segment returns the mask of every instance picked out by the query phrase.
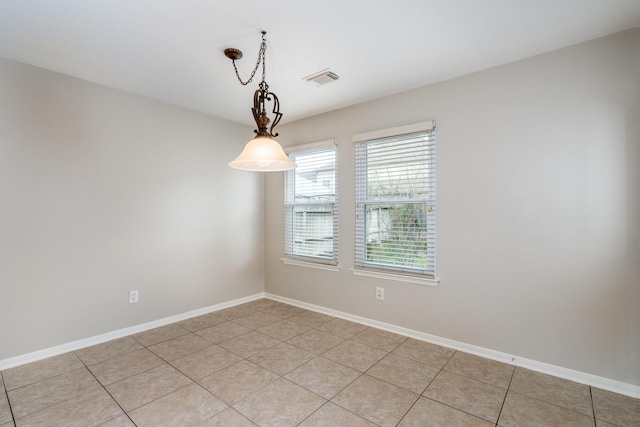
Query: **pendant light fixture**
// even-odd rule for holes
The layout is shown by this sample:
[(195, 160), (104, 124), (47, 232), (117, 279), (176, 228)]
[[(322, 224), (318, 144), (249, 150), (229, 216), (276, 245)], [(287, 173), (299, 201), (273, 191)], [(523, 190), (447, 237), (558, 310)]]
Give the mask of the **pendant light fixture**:
[[(236, 75), (242, 86), (250, 83), (259, 67), (262, 63), (262, 80), (254, 94), (252, 111), (257, 127), (255, 138), (248, 142), (239, 156), (229, 164), (230, 167), (244, 170), (265, 172), (290, 170), (297, 166), (286, 154), (278, 142), (274, 138), (278, 136), (273, 130), (283, 116), (279, 111), (279, 101), (276, 95), (269, 91), (269, 87), (265, 80), (266, 74), (265, 56), (266, 48), (266, 31), (262, 31), (262, 40), (256, 65), (249, 78), (245, 83), (240, 77), (235, 61), (242, 58), (242, 53), (239, 49), (229, 48), (224, 50), (224, 54), (232, 60)], [(270, 120), (267, 115), (266, 108), (266, 101), (274, 102), (272, 111), (274, 115), (273, 121), (269, 127)]]

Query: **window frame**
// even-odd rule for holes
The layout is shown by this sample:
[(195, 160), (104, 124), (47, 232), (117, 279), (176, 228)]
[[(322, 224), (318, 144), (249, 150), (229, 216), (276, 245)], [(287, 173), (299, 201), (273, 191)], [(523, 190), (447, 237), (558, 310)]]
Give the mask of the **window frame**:
[[(356, 211), (355, 228), (355, 254), (353, 274), (430, 285), (436, 285), (440, 282), (436, 275), (436, 250), (435, 246), (436, 216), (436, 125), (434, 120), (409, 125), (353, 135), (352, 140), (356, 146), (355, 170), (356, 182), (355, 207)], [(426, 133), (429, 139), (425, 148), (429, 152), (429, 156), (425, 163), (429, 175), (428, 184), (428, 196), (418, 204), (425, 207), (426, 213), (426, 229), (428, 242), (427, 261), (424, 268), (419, 268), (395, 265), (378, 262), (371, 262), (367, 260), (367, 206), (382, 205), (416, 205), (416, 200), (403, 200), (396, 198), (381, 198), (367, 199), (367, 181), (368, 159), (364, 157), (365, 147), (373, 145), (387, 139), (409, 137), (418, 133)]]
[[(294, 192), (295, 188), (296, 168), (285, 172), (284, 187), (284, 214), (285, 219), (284, 240), (284, 256), (281, 260), (286, 264), (302, 266), (337, 271), (339, 264), (338, 254), (339, 250), (338, 227), (339, 216), (338, 205), (338, 146), (336, 138), (311, 143), (284, 148), (287, 154), (294, 162), (296, 156), (325, 151), (333, 151), (334, 177), (333, 175), (334, 197), (333, 201), (296, 203)], [(313, 206), (330, 208), (332, 220), (332, 253), (330, 257), (315, 256), (295, 253), (295, 231), (295, 207), (311, 207)]]

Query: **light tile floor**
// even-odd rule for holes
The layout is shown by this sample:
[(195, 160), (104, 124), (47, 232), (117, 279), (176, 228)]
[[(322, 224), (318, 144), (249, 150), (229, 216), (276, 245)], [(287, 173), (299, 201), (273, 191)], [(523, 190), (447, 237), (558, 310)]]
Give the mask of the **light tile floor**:
[(450, 426), (554, 427), (561, 426), (622, 427), (640, 426), (640, 400), (460, 352), (270, 300), (262, 299), (5, 371), (0, 373), (0, 426), (216, 426), (233, 427), (254, 426), (349, 427), (370, 426)]

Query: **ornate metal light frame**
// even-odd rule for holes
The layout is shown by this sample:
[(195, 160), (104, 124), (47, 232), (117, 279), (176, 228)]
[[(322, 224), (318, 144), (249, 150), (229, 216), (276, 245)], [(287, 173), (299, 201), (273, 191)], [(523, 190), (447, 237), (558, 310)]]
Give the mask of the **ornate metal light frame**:
[[(252, 112), (257, 128), (254, 132), (256, 134), (255, 138), (248, 142), (239, 156), (228, 165), (232, 168), (255, 171), (281, 171), (293, 169), (297, 166), (286, 154), (280, 145), (273, 138), (277, 137), (279, 133), (274, 133), (274, 129), (280, 122), (282, 115), (279, 110), (280, 106), (279, 100), (275, 93), (271, 92), (266, 81), (266, 31), (262, 31), (262, 40), (256, 65), (247, 81), (243, 81), (240, 77), (235, 61), (241, 59), (243, 55), (240, 50), (233, 48), (224, 49), (225, 56), (232, 60), (236, 75), (242, 85), (246, 85), (251, 82), (261, 63), (262, 65), (262, 80), (254, 94)], [(266, 106), (267, 102), (273, 102), (272, 112), (274, 116), (273, 121), (268, 118)]]

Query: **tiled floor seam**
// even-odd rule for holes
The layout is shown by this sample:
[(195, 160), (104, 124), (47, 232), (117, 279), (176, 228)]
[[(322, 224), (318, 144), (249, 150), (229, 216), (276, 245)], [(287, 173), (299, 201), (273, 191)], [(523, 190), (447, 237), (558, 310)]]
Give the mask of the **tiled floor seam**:
[[(364, 373), (360, 373), (354, 380), (347, 384), (341, 389), (332, 396), (331, 399), (328, 399), (329, 402), (331, 402), (339, 406), (341, 406), (334, 402), (333, 401), (333, 399), (337, 396), (354, 382), (364, 375), (366, 374)], [(346, 408), (342, 408), (347, 410), (349, 410)], [(347, 365), (342, 365), (342, 364), (340, 365), (345, 366)], [(338, 363), (340, 362), (335, 362)]]
[(597, 424), (595, 410), (595, 405), (593, 397), (593, 391), (591, 386), (589, 386), (589, 394), (591, 403), (592, 415), (594, 420), (594, 424), (598, 425)]
[(322, 409), (325, 405), (331, 401), (327, 400), (324, 404), (308, 415), (298, 423), (295, 425), (298, 426), (304, 423), (307, 419), (311, 417), (316, 413)]
[(422, 396), (422, 394), (420, 394), (410, 406), (398, 421), (398, 422), (396, 425), (396, 426), (400, 424), (404, 418), (408, 415), (411, 410), (416, 404), (420, 399)]
[[(572, 412), (572, 413), (588, 417), (586, 414), (563, 406), (558, 405), (554, 403), (553, 403), (530, 396), (513, 391), (510, 392), (529, 399), (535, 400), (544, 404), (547, 404), (566, 411)], [(596, 425), (596, 420), (595, 416), (592, 415), (592, 420), (594, 421), (594, 425)], [(507, 395), (510, 391), (511, 390), (507, 390)], [(593, 402), (592, 404), (592, 411), (593, 409)], [(505, 399), (506, 401), (506, 397), (505, 395)]]
[[(206, 391), (208, 393), (217, 398), (217, 397), (207, 390), (200, 384), (192, 380), (192, 382), (188, 384), (171, 391), (163, 395), (157, 397), (149, 401), (144, 403), (141, 405), (131, 409), (128, 412), (123, 410), (124, 412), (134, 425), (136, 425), (134, 421), (130, 418), (129, 413), (133, 412), (145, 406), (165, 397), (173, 393), (183, 389), (190, 386), (194, 384)], [(112, 397), (113, 400), (122, 408), (118, 402)]]
[[(402, 422), (407, 416), (414, 407), (421, 397), (423, 397), (421, 393), (420, 396), (413, 403), (408, 409), (405, 413), (400, 419), (396, 425), (396, 426), (401, 424)], [(426, 386), (425, 389), (426, 391)], [(423, 391), (424, 393), (424, 390)]]
[[(312, 327), (312, 328), (306, 331), (300, 333), (294, 336), (283, 341), (281, 341), (292, 345), (300, 349), (307, 351), (309, 351), (299, 346), (294, 343), (290, 343), (289, 341), (293, 340), (293, 339), (310, 331), (313, 330), (337, 336), (338, 338), (338, 335), (332, 334), (328, 332), (322, 330), (317, 327)], [(315, 355), (320, 356), (341, 344), (342, 343), (338, 343), (319, 354)], [(345, 340), (347, 340), (342, 337), (339, 337)]]
[(515, 367), (514, 367), (511, 373), (511, 374), (508, 385), (507, 385), (504, 398), (499, 412), (496, 421), (495, 425), (498, 426), (499, 421), (502, 414), (509, 390), (511, 386), (512, 381), (515, 374)]
[[(11, 412), (12, 420), (15, 426), (17, 425), (17, 421), (27, 417), (32, 416), (39, 413), (47, 410), (75, 399), (77, 397), (72, 397), (66, 400), (58, 402), (49, 406), (40, 409), (34, 412), (29, 413), (22, 416), (18, 418), (15, 417), (11, 408), (11, 403), (7, 393), (9, 405)], [(100, 387), (104, 388), (100, 383)], [(117, 403), (114, 398), (114, 402)], [(126, 412), (122, 411), (126, 414)], [(37, 383), (31, 383), (36, 384)]]
[[(362, 419), (364, 419), (374, 425), (379, 427), (379, 424), (377, 424), (370, 420), (368, 420), (360, 415), (348, 409), (343, 407), (329, 399), (321, 406), (306, 417), (297, 424), (297, 426), (299, 426), (303, 424), (307, 419), (312, 417), (315, 413), (319, 412), (323, 407), (329, 404), (331, 404), (335, 405), (348, 412)], [(336, 395), (338, 394), (340, 393), (336, 393)]]
[(416, 392), (399, 385), (393, 383), (387, 380), (380, 378), (377, 377), (373, 375), (368, 374), (368, 371), (374, 367), (375, 367), (375, 363), (373, 366), (363, 373), (362, 373), (361, 377), (363, 375), (368, 375), (368, 376), (385, 383), (395, 387), (397, 387), (410, 392), (414, 394), (418, 394), (418, 397), (421, 397), (424, 392), (428, 386), (420, 393), (416, 393)]
[[(136, 424), (131, 419), (126, 411), (114, 397), (98, 379), (95, 375), (82, 359), (78, 356), (78, 357), (85, 367), (94, 378), (100, 386), (109, 396), (113, 401), (122, 411), (125, 416), (131, 421), (134, 426)], [(116, 417), (112, 419), (107, 421), (108, 422), (118, 417)]]
[[(449, 372), (445, 368), (447, 364), (454, 356), (457, 352), (459, 351), (455, 350), (439, 370), (438, 372), (425, 388), (420, 395), (420, 397), (423, 397), (432, 401), (446, 406), (452, 409), (466, 414), (487, 422), (492, 422), (477, 415), (463, 410), (432, 398), (425, 396), (424, 393), (442, 371)], [(508, 392), (508, 387), (505, 392), (505, 397), (503, 400), (501, 408), (495, 423), (493, 422), (494, 426), (498, 426), (499, 418), (503, 407), (506, 400), (506, 396)], [(513, 372), (511, 373), (510, 383), (513, 376)], [(412, 405), (413, 408), (419, 399)], [(479, 381), (486, 384), (490, 384), (483, 381)], [(403, 416), (404, 419), (408, 413)]]
[(7, 404), (9, 408), (11, 419), (15, 427), (15, 418), (12, 407), (11, 402), (9, 398), (8, 392), (4, 378), (4, 377), (1, 371), (0, 372), (0, 378), (2, 381), (3, 387), (3, 391), (5, 395), (7, 400)]
[(480, 416), (464, 410), (458, 408), (446, 403), (441, 402), (433, 398), (426, 396), (421, 395), (420, 397), (422, 397), (429, 400), (452, 409), (458, 412), (466, 414), (475, 418), (482, 421), (494, 424), (494, 426), (498, 426), (499, 424), (498, 425), (499, 418), (494, 422), (488, 420)]
[[(398, 422), (397, 424), (398, 426), (409, 413), (420, 399), (422, 397), (423, 397), (427, 398), (423, 395), (426, 390), (433, 382), (438, 375), (443, 370), (446, 363), (438, 370), (438, 371), (420, 393), (418, 398), (411, 406), (403, 416)], [(455, 352), (455, 351), (449, 359), (449, 361)]]

